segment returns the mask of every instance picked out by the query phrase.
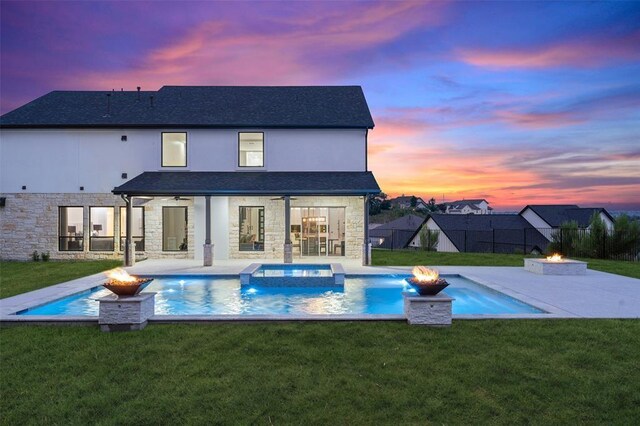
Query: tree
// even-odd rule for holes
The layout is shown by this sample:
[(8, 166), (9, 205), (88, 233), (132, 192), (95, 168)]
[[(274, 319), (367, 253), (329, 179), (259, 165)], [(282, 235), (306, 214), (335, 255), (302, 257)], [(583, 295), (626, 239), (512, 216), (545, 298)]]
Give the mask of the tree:
[(411, 196), (410, 202), (410, 206), (411, 208), (415, 208), (417, 205), (417, 198), (415, 196)]
[(390, 209), (390, 203), (387, 199), (388, 195), (382, 192), (376, 195), (369, 198), (369, 215), (375, 215), (379, 214), (382, 210), (386, 210)]
[(426, 210), (430, 211), (431, 212), (435, 212), (439, 210), (438, 206), (436, 202), (435, 198), (432, 197), (428, 202), (426, 205)]

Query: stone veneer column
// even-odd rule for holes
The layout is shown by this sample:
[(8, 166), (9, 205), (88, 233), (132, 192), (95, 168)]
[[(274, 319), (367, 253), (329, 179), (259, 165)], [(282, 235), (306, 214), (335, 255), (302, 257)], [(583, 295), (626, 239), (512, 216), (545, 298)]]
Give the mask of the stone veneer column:
[(284, 263), (293, 263), (292, 246), (290, 235), (290, 196), (286, 195), (284, 198), (284, 216), (285, 224), (284, 222), (285, 230), (284, 255)]
[(125, 266), (133, 266), (135, 263), (135, 248), (133, 244), (132, 234), (133, 198), (130, 196), (126, 196), (126, 210), (127, 212), (126, 217), (125, 252)]
[(213, 262), (213, 246), (211, 243), (211, 196), (205, 196), (205, 242), (203, 248), (203, 266), (212, 266)]

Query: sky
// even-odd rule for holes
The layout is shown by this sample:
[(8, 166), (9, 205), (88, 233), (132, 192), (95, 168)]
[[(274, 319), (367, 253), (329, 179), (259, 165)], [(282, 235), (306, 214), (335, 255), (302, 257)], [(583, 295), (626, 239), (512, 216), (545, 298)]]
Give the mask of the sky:
[(413, 194), (438, 201), (486, 197), (498, 211), (518, 210), (527, 204), (565, 203), (640, 211), (640, 2), (431, 1), (217, 2), (56, 2), (0, 1), (0, 6), (0, 109), (3, 114), (52, 90), (136, 90), (156, 90), (165, 85), (362, 85), (376, 125), (369, 133), (369, 165), (384, 192), (391, 196)]

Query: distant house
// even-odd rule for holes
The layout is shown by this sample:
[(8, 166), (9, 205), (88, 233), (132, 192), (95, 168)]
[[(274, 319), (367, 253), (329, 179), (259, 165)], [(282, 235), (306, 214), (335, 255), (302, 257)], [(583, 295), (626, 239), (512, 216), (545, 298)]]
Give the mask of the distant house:
[(489, 206), (489, 202), (484, 199), (471, 199), (469, 200), (458, 200), (451, 202), (445, 203), (445, 213), (450, 214), (491, 214), (493, 209)]
[(585, 229), (589, 228), (591, 219), (594, 214), (598, 214), (603, 221), (608, 230), (613, 229), (615, 220), (609, 212), (603, 208), (587, 207), (586, 208), (575, 205), (527, 205), (519, 214), (533, 227), (537, 229), (550, 241), (554, 229), (558, 229), (564, 223), (571, 221), (577, 222), (579, 228)]
[[(411, 196), (403, 196), (405, 195), (389, 200), (390, 204), (394, 207), (402, 209), (408, 209), (412, 208), (419, 209), (427, 209), (427, 203), (423, 199), (419, 197)], [(411, 201), (413, 197), (417, 198), (416, 199), (416, 204), (413, 208), (411, 205)]]
[(424, 227), (431, 231), (438, 231), (438, 241), (435, 249), (440, 252), (484, 252), (507, 253), (521, 252), (528, 253), (535, 251), (543, 252), (549, 242), (543, 235), (521, 216), (513, 214), (470, 215), (444, 214), (430, 214), (422, 226), (411, 238), (407, 247), (420, 248), (420, 230)]
[(401, 249), (407, 247), (411, 239), (424, 222), (424, 218), (410, 214), (374, 228), (370, 227), (369, 234), (369, 241), (373, 247), (392, 249)]

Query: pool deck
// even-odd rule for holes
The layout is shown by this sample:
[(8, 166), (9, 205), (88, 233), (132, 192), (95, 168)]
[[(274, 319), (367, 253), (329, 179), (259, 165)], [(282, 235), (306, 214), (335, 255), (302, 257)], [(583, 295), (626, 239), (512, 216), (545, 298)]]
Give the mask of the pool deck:
[[(520, 267), (440, 266), (435, 266), (443, 274), (458, 274), (546, 311), (546, 314), (478, 315), (454, 315), (454, 319), (485, 319), (494, 318), (511, 319), (534, 318), (640, 318), (640, 280), (588, 269), (586, 275), (566, 276), (540, 275), (529, 272)], [(0, 324), (7, 325), (24, 323), (59, 324), (97, 324), (97, 317), (47, 316), (24, 316), (12, 315), (19, 311), (36, 306), (98, 286), (105, 280), (101, 273), (89, 276), (0, 300)], [(203, 267), (200, 262), (191, 260), (147, 260), (127, 269), (130, 273), (140, 275), (236, 275), (251, 262), (246, 260), (218, 262), (213, 267)], [(243, 316), (156, 316), (152, 317), (153, 322), (184, 322), (277, 320), (404, 320), (402, 315), (363, 315), (286, 317), (278, 316), (247, 317)], [(340, 261), (347, 275), (409, 273), (412, 267), (367, 267), (354, 262)], [(261, 263), (282, 263), (277, 260), (266, 260)], [(330, 259), (320, 263), (328, 263), (336, 259)], [(305, 260), (305, 264), (314, 263)]]

